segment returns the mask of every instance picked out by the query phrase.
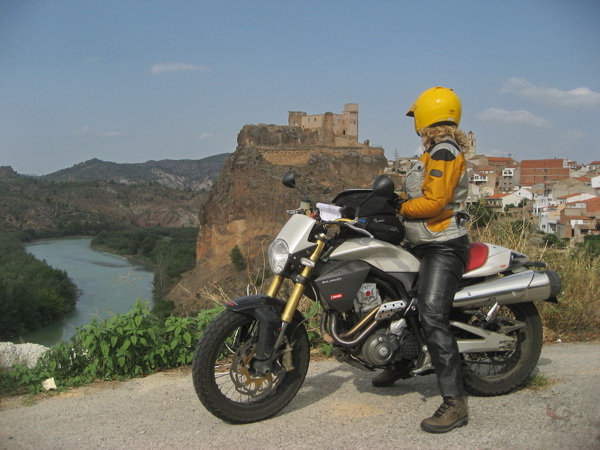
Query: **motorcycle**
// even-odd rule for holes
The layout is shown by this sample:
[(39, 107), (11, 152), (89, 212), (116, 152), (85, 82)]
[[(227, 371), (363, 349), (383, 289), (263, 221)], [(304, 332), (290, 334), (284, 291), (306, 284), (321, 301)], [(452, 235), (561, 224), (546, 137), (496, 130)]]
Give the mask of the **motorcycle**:
[[(399, 243), (402, 236), (401, 226), (366, 212), (374, 204), (390, 204), (395, 189), (393, 181), (383, 174), (376, 178), (371, 190), (345, 190), (330, 205), (318, 203), (315, 210), (295, 181), (294, 173), (290, 171), (283, 177), (283, 184), (300, 192), (304, 196), (299, 209), (288, 211), (291, 216), (269, 247), (269, 262), (274, 276), (265, 295), (247, 295), (227, 302), (224, 311), (208, 325), (196, 346), (192, 367), (193, 384), (200, 401), (215, 416), (229, 423), (251, 423), (272, 417), (290, 402), (303, 384), (309, 365), (309, 341), (305, 324), (307, 320), (297, 308), (303, 295), (322, 305), (320, 328), (324, 341), (331, 345), (332, 353), (338, 360), (369, 371), (386, 368), (399, 361), (409, 364), (410, 376), (432, 374), (433, 367), (420, 324), (416, 299), (419, 260)], [(546, 263), (530, 261), (527, 256), (497, 245), (473, 242), (469, 263), (454, 301), (450, 321), (456, 337), (463, 364), (465, 390), (471, 395), (492, 396), (514, 392), (536, 368), (542, 346), (542, 323), (534, 301), (556, 301), (562, 282), (555, 272), (545, 269)], [(286, 278), (294, 283), (286, 302), (278, 297)]]

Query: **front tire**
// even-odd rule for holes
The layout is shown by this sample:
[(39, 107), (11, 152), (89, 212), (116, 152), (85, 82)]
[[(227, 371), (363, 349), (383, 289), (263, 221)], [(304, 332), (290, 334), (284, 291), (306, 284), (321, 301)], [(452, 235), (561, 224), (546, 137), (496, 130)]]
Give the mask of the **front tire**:
[[(468, 353), (462, 355), (465, 390), (472, 395), (485, 396), (494, 396), (506, 394), (514, 391), (526, 381), (536, 367), (541, 352), (543, 341), (543, 332), (541, 320), (536, 306), (532, 303), (522, 303), (518, 304), (499, 306), (491, 320), (487, 323), (475, 318), (470, 323), (495, 331), (499, 330), (503, 326), (513, 326), (523, 322), (526, 326), (507, 334), (516, 338), (516, 346), (514, 350), (500, 352)], [(482, 308), (480, 312), (487, 314), (488, 308)]]
[(254, 372), (252, 366), (260, 326), (254, 317), (225, 309), (207, 328), (197, 344), (192, 365), (192, 374), (195, 390), (201, 402), (213, 415), (227, 422), (236, 424), (256, 422), (273, 416), (287, 405), (296, 394), (303, 383), (309, 365), (309, 344), (305, 326), (294, 320), (288, 327), (283, 345), (287, 351), (277, 363), (287, 370), (278, 374), (274, 372), (262, 377)]

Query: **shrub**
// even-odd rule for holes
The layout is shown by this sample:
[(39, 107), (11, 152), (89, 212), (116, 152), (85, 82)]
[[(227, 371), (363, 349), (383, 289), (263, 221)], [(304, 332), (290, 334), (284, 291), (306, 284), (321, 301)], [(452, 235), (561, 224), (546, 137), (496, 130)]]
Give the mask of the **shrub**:
[(0, 373), (0, 392), (19, 392), (28, 391), (34, 393), (41, 390), (41, 381), (53, 376), (58, 386), (63, 387), (76, 386), (97, 379), (129, 378), (191, 363), (196, 342), (206, 326), (223, 308), (219, 307), (203, 311), (195, 317), (181, 317), (171, 316), (166, 319), (163, 326), (157, 317), (148, 311), (147, 304), (138, 302), (130, 312), (100, 321), (93, 320), (92, 323), (78, 329), (70, 343), (62, 342), (50, 349), (38, 363), (34, 369), (18, 366), (9, 371)]
[(237, 245), (235, 246), (234, 246), (230, 253), (230, 256), (232, 263), (236, 269), (237, 270), (241, 272), (242, 271), (247, 268), (247, 263), (246, 259)]

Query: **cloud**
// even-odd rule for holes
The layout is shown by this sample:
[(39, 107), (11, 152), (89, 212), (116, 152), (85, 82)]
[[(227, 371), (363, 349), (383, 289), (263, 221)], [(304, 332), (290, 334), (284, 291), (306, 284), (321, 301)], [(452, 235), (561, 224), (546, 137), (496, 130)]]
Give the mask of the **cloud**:
[(91, 128), (88, 126), (84, 126), (83, 128), (76, 130), (75, 130), (71, 132), (71, 136), (84, 136), (92, 134)]
[(567, 107), (596, 107), (600, 106), (600, 93), (593, 91), (586, 87), (580, 87), (567, 91), (561, 90), (557, 88), (543, 87), (536, 86), (524, 78), (512, 77), (502, 85), (501, 92), (515, 94), (522, 98), (538, 101), (553, 105)]
[(209, 139), (215, 137), (215, 134), (211, 133), (201, 133), (197, 138), (198, 140), (202, 140)]
[(533, 126), (538, 128), (542, 128), (550, 126), (549, 121), (543, 118), (538, 117), (527, 111), (510, 111), (493, 108), (488, 108), (479, 114), (478, 118), (485, 121), (491, 122), (513, 124)]
[(121, 137), (123, 134), (121, 132), (115, 131), (110, 131), (102, 134), (103, 137)]
[(152, 66), (151, 71), (154, 74), (160, 74), (172, 72), (195, 71), (199, 71), (203, 72), (209, 69), (205, 66), (188, 64), (186, 63), (172, 63), (157, 63)]
[(116, 131), (110, 131), (102, 133), (99, 133), (95, 131), (89, 126), (86, 125), (80, 129), (75, 130), (71, 132), (71, 136), (78, 136), (99, 137), (103, 137), (112, 138), (119, 137), (123, 136), (123, 133)]

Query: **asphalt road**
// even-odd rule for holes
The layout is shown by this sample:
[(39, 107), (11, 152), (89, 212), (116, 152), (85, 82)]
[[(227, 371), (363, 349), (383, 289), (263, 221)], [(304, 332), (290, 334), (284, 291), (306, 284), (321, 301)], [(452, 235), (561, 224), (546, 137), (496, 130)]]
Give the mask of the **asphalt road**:
[(0, 404), (0, 448), (13, 449), (27, 448), (64, 449), (87, 448), (264, 448), (309, 449), (370, 448), (563, 449), (600, 448), (600, 343), (545, 345), (538, 366), (539, 373), (551, 382), (548, 386), (539, 390), (524, 389), (509, 395), (491, 398), (469, 397), (470, 421), (467, 426), (443, 435), (431, 435), (419, 430), (420, 420), (432, 414), (440, 404), (434, 375), (403, 381), (390, 388), (373, 388), (370, 382), (372, 374), (330, 360), (312, 362), (305, 383), (294, 400), (281, 412), (270, 420), (248, 425), (229, 425), (217, 419), (205, 410), (196, 397), (188, 368), (124, 382), (99, 383), (39, 400), (33, 406), (23, 406), (20, 399), (11, 399)]

